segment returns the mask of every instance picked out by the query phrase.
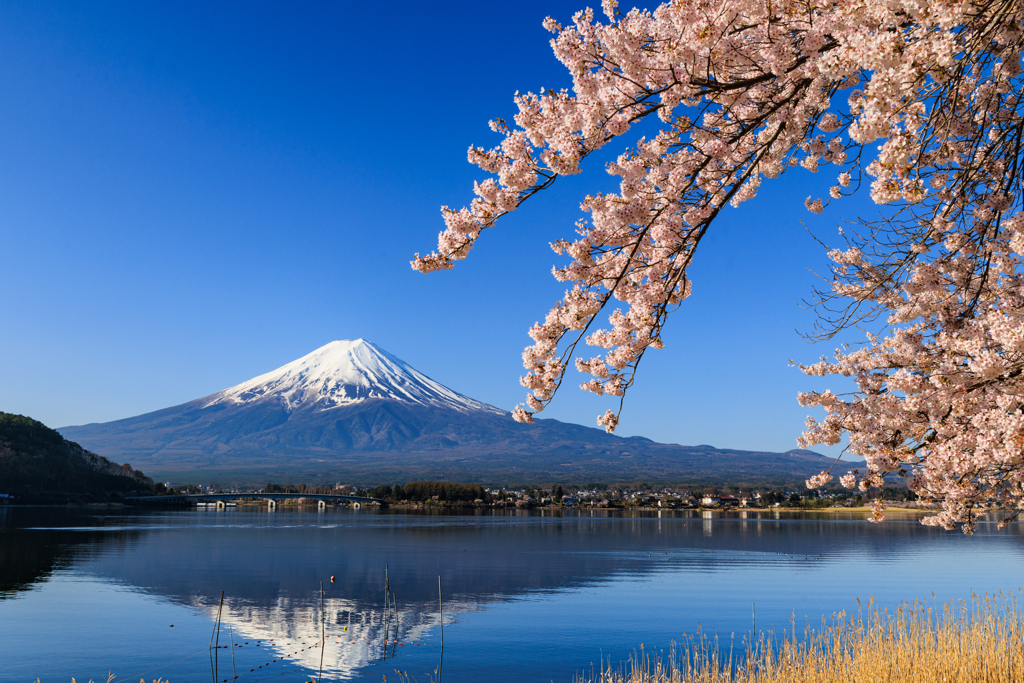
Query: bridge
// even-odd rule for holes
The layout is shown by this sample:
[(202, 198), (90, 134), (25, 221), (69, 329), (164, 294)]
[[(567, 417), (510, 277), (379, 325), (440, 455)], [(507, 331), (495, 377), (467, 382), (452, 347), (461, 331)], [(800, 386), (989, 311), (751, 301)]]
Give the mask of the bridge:
[(206, 501), (216, 501), (218, 509), (225, 507), (227, 501), (256, 498), (267, 500), (269, 508), (275, 509), (279, 500), (302, 498), (317, 500), (319, 509), (325, 508), (328, 502), (344, 501), (354, 503), (355, 508), (366, 503), (376, 503), (382, 507), (387, 507), (387, 503), (383, 499), (367, 497), (338, 494), (304, 493), (267, 493), (263, 492), (225, 493), (220, 493), (134, 496), (125, 497), (126, 501), (136, 501), (146, 503), (164, 503), (175, 504), (196, 503)]

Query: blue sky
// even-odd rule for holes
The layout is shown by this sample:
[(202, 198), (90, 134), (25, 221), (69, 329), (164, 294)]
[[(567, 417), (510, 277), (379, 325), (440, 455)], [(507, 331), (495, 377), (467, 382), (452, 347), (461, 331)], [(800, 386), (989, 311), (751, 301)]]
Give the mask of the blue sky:
[[(568, 85), (563, 67), (552, 57), (541, 21), (549, 13), (565, 23), (583, 3), (561, 0), (507, 4), (362, 3), (8, 3), (0, 6), (0, 351), (0, 410), (30, 415), (54, 427), (123, 418), (191, 400), (271, 370), (332, 340), (364, 337), (458, 391), (507, 409), (522, 401), (520, 350), (529, 342), (526, 331), (564, 290), (549, 274), (556, 258), (546, 244), (571, 233), (585, 193), (615, 187), (602, 166), (621, 146), (588, 161), (583, 175), (560, 180), (548, 195), (535, 198), (480, 241), (472, 258), (447, 273), (420, 275), (407, 266), (413, 253), (433, 250), (441, 225), (439, 206), (468, 204), (473, 180), (484, 176), (464, 160), (468, 145), (495, 145), (487, 120), (513, 114), (513, 93)], [(787, 361), (812, 361), (836, 344), (807, 345), (797, 332), (811, 329), (813, 314), (799, 307), (826, 261), (807, 229), (832, 237), (837, 223), (868, 207), (850, 202), (816, 217), (802, 207), (806, 195), (824, 196), (835, 173), (797, 170), (762, 187), (760, 198), (723, 214), (691, 270), (695, 292), (667, 325), (665, 350), (648, 354), (618, 431), (676, 443), (781, 451), (794, 447), (806, 413), (796, 402), (796, 391), (833, 384), (806, 378)], [(611, 403), (570, 388), (544, 416), (590, 425)]]

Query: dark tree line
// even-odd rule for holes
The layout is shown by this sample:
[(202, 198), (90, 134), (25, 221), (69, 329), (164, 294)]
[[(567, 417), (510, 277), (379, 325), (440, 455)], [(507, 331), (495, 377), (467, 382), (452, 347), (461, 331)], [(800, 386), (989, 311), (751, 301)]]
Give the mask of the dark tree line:
[(484, 488), (478, 485), (435, 481), (417, 481), (392, 486), (386, 485), (367, 490), (366, 495), (370, 497), (380, 498), (395, 502), (405, 500), (421, 502), (435, 499), (439, 501), (450, 502), (471, 502), (477, 500), (488, 501), (488, 495)]

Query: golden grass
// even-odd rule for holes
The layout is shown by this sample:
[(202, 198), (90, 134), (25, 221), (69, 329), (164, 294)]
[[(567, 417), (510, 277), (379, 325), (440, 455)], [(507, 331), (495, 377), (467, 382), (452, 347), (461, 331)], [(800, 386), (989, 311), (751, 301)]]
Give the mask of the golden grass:
[(1016, 596), (1001, 595), (993, 597), (973, 597), (971, 601), (952, 602), (936, 607), (917, 602), (903, 604), (893, 613), (870, 608), (868, 617), (837, 615), (818, 630), (805, 630), (802, 640), (789, 631), (773, 647), (771, 634), (762, 635), (754, 647), (721, 648), (717, 640), (704, 637), (686, 639), (681, 646), (675, 646), (667, 659), (646, 654), (643, 648), (617, 669), (603, 667), (597, 678), (577, 677), (576, 683), (978, 683), (1019, 683), (1024, 680), (1024, 624)]

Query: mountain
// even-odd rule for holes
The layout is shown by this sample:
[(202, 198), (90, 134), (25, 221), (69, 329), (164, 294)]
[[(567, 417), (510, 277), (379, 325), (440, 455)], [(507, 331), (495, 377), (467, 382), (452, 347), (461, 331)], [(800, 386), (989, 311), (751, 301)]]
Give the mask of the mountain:
[(459, 394), (423, 374), (369, 341), (361, 340), (335, 341), (278, 369), (206, 397), (176, 406), (119, 421), (62, 428), (60, 433), (110, 458), (131, 460), (160, 478), (246, 482), (343, 480), (355, 483), (392, 483), (432, 477), (483, 483), (513, 483), (625, 481), (720, 483), (729, 481), (766, 484), (796, 482), (829, 467), (832, 460), (806, 450), (772, 453), (660, 444), (641, 437), (620, 438), (598, 429), (543, 419), (530, 426), (514, 422), (508, 412)]
[(87, 451), (78, 444), (67, 440), (56, 431), (33, 419), (25, 416), (0, 412), (0, 493), (12, 494), (19, 498), (65, 493), (100, 495), (135, 491), (150, 492), (153, 482), (129, 465), (119, 465), (106, 458)]

